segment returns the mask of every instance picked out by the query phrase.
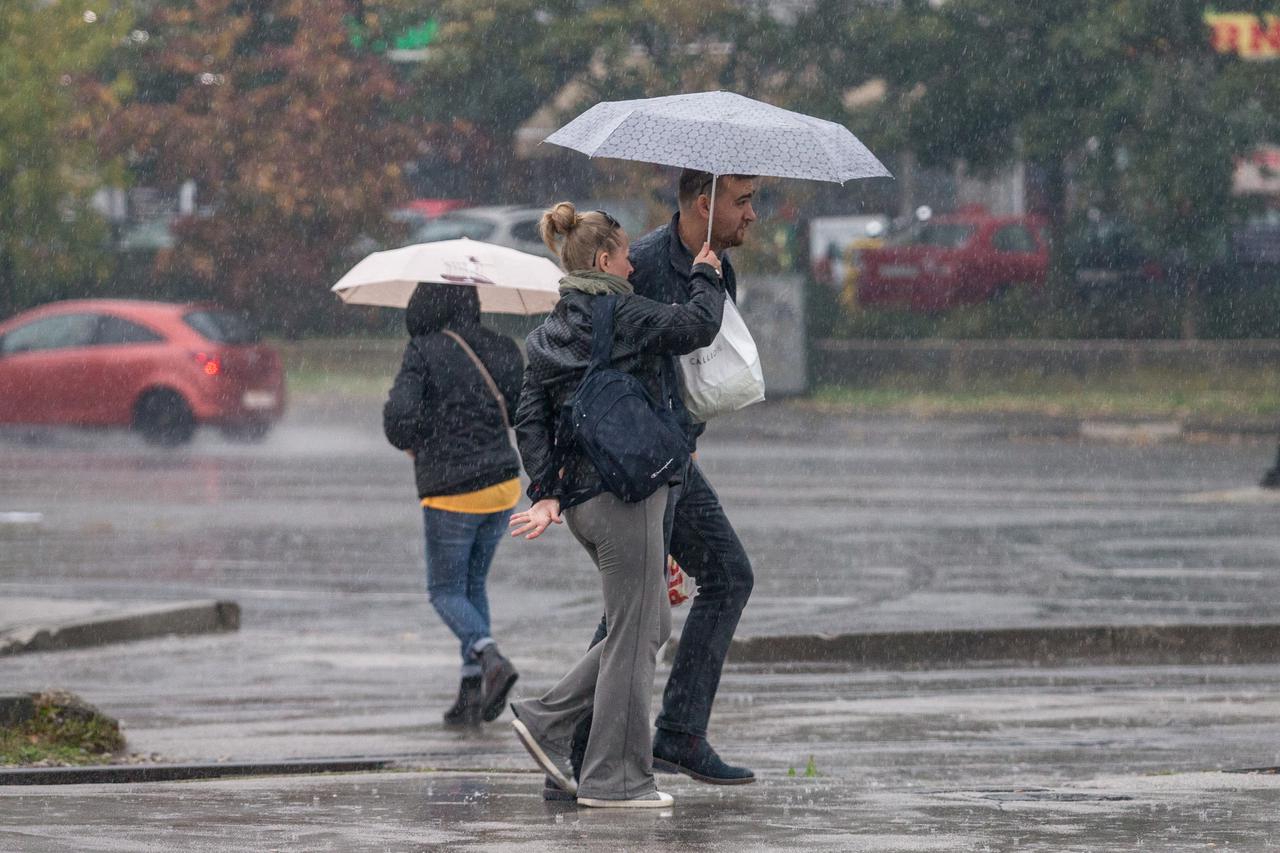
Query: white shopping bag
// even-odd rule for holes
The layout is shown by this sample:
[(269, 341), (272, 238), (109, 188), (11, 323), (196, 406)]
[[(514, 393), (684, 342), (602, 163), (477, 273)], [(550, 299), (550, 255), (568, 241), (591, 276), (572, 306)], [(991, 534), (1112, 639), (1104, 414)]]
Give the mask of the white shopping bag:
[(683, 381), (683, 401), (695, 420), (704, 422), (717, 415), (738, 410), (765, 399), (765, 386), (757, 348), (747, 327), (733, 301), (726, 297), (721, 327), (717, 336), (711, 345), (678, 358)]

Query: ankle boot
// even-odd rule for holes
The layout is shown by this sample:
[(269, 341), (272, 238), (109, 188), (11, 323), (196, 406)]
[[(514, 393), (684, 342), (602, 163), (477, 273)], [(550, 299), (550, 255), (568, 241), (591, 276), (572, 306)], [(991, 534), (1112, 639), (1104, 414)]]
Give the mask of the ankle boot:
[(480, 723), (481, 691), (482, 676), (466, 676), (461, 679), (459, 691), (455, 704), (444, 713), (443, 720), (446, 725), (455, 726), (475, 726)]
[(502, 712), (506, 704), (507, 697), (518, 678), (518, 673), (511, 661), (502, 655), (495, 644), (490, 644), (478, 653), (482, 668), (481, 699), (481, 719), (486, 722), (496, 719)]

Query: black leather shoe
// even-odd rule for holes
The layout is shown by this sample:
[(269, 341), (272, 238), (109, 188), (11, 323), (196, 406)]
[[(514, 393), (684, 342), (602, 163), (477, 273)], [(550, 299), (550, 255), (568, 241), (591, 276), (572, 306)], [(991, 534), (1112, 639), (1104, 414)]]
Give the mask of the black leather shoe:
[(544, 777), (544, 786), (542, 794), (543, 800), (550, 802), (576, 802), (576, 794), (563, 790), (554, 780), (549, 777)]
[(575, 728), (571, 740), (570, 763), (575, 779), (580, 778), (591, 727), (593, 715), (589, 713)]
[(681, 773), (703, 783), (717, 785), (734, 785), (749, 784), (755, 782), (755, 775), (749, 768), (726, 765), (705, 738), (658, 729), (653, 742), (653, 765), (655, 771), (670, 773)]
[(510, 661), (500, 653), (496, 645), (488, 645), (479, 654), (482, 669), (481, 702), (481, 717), (486, 722), (496, 719), (502, 712), (506, 704), (507, 697), (518, 678), (518, 672)]
[(461, 679), (458, 697), (452, 707), (445, 712), (443, 716), (444, 724), (452, 726), (474, 726), (479, 725), (481, 717), (481, 676), (468, 676)]

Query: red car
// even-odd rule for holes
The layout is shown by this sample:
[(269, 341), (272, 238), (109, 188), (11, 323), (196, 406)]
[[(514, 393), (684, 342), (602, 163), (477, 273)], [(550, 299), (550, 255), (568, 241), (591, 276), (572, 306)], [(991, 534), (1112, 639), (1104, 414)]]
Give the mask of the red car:
[(889, 240), (883, 247), (862, 250), (862, 277), (858, 287), (858, 301), (864, 306), (903, 307), (919, 311), (942, 311), (960, 305), (981, 303), (1016, 286), (1044, 286), (1049, 264), (1049, 245), (1042, 220), (1028, 216), (992, 216), (984, 211), (968, 210), (932, 218)]
[(232, 437), (254, 440), (262, 438), (283, 414), (285, 395), (282, 365), (276, 351), (257, 342), (256, 334), (240, 315), (208, 305), (118, 300), (82, 300), (54, 303), (21, 313), (0, 324), (0, 423), (93, 426), (133, 426), (151, 443), (176, 446), (189, 440), (198, 424), (214, 424)]

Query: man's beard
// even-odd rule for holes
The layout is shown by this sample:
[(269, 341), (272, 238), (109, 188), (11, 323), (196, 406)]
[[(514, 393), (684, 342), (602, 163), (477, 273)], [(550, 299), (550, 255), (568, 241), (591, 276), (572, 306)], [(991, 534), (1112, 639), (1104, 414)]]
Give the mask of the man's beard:
[(721, 235), (715, 235), (716, 241), (722, 245), (724, 249), (734, 248), (742, 245), (745, 240), (746, 228), (739, 228), (734, 230), (727, 235), (727, 239)]

